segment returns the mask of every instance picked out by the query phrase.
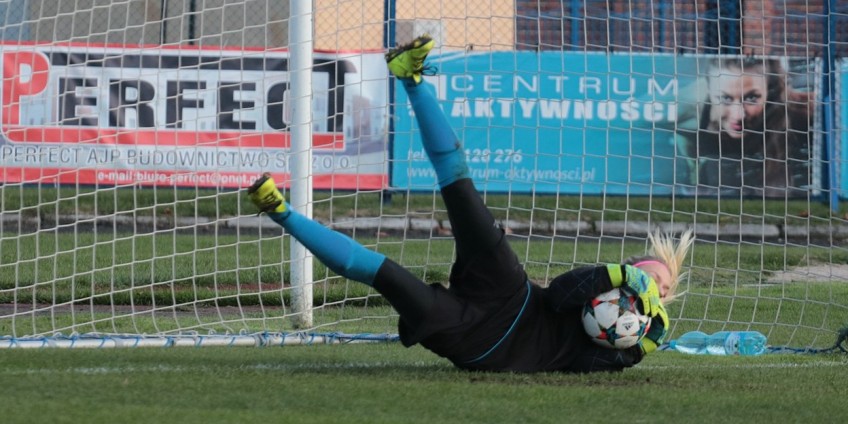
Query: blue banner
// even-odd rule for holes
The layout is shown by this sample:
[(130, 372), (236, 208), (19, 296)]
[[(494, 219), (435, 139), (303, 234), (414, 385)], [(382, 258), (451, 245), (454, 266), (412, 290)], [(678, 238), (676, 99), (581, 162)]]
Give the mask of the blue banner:
[[(440, 104), (464, 147), (472, 175), (479, 189), (492, 192), (560, 193), (565, 194), (709, 195), (784, 197), (805, 196), (815, 185), (810, 171), (812, 136), (807, 126), (814, 120), (813, 101), (811, 62), (781, 58), (616, 54), (567, 52), (509, 52), (466, 53), (460, 52), (431, 56), (427, 61), (439, 71), (425, 80), (435, 87)], [(391, 187), (414, 190), (432, 190), (436, 178), (422, 148), (419, 132), (402, 85), (396, 87), (395, 129), (392, 150)]]
[(848, 198), (848, 60), (842, 59), (837, 65), (836, 85), (837, 89), (837, 120), (836, 124), (838, 131), (835, 141), (839, 147), (839, 179), (838, 184), (839, 196), (842, 198)]
[[(496, 52), (490, 53), (434, 56), (428, 61), (439, 69), (437, 76), (426, 79), (435, 86), (443, 109), (464, 146), (474, 180), (481, 190), (511, 192), (610, 194), (667, 194), (672, 192), (675, 182), (690, 178), (684, 156), (679, 153), (681, 138), (676, 130), (695, 125), (697, 108), (697, 59), (668, 55), (616, 55), (569, 53)], [(399, 84), (396, 90), (397, 108), (393, 149), (392, 186), (413, 189), (432, 189), (436, 178), (423, 151), (404, 90)]]

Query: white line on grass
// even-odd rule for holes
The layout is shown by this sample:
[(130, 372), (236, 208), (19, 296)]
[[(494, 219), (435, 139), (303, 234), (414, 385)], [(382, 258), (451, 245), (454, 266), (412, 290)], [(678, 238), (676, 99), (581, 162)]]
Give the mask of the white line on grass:
[(846, 361), (838, 362), (815, 361), (807, 363), (779, 363), (757, 364), (729, 364), (725, 365), (719, 364), (707, 364), (667, 365), (649, 365), (637, 366), (641, 369), (655, 369), (659, 370), (664, 369), (690, 369), (694, 368), (709, 369), (742, 368), (775, 368), (779, 369), (798, 368), (836, 367), (834, 366), (845, 367)]
[[(46, 374), (61, 374), (100, 375), (130, 373), (183, 373), (220, 371), (222, 367), (212, 367), (203, 365), (185, 366), (154, 365), (141, 367), (137, 366), (119, 367), (79, 367), (59, 369), (53, 368), (35, 368), (19, 370), (0, 370), (0, 375), (12, 376)], [(445, 365), (437, 362), (430, 362), (418, 361), (404, 364), (381, 362), (339, 363), (317, 364), (312, 363), (294, 364), (278, 364), (264, 363), (237, 366), (235, 369), (247, 371), (308, 371), (331, 370), (347, 370), (389, 368), (425, 368)], [(722, 365), (718, 364), (686, 365), (641, 365), (637, 369), (650, 369), (654, 370), (691, 368), (712, 369), (739, 368), (806, 368), (829, 367), (844, 367), (846, 362), (836, 362), (816, 361), (805, 363), (734, 364)]]
[[(203, 365), (191, 366), (178, 366), (156, 365), (140, 367), (136, 366), (120, 367), (77, 367), (60, 369), (54, 368), (34, 368), (19, 370), (0, 370), (0, 375), (14, 376), (44, 374), (56, 374), (60, 373), (69, 374), (96, 375), (130, 373), (182, 373), (219, 371), (227, 366), (219, 367), (211, 367)], [(249, 371), (257, 370), (262, 371), (347, 370), (385, 368), (426, 368), (445, 365), (435, 362), (427, 362), (419, 361), (417, 362), (400, 364), (383, 362), (358, 363), (300, 364), (274, 364), (262, 363), (250, 365), (239, 365), (234, 369)]]

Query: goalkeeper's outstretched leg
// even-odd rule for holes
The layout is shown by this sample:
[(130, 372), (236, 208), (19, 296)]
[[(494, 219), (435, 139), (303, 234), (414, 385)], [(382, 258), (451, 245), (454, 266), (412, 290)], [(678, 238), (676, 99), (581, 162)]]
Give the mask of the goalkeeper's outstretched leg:
[(460, 142), (436, 101), (431, 85), (424, 83), (423, 77), (425, 70), (424, 61), (434, 45), (434, 40), (425, 34), (408, 43), (391, 50), (385, 55), (389, 71), (400, 80), (407, 93), (421, 131), (424, 148), (436, 172), (439, 186), (443, 188), (457, 180), (469, 177), (468, 168), (465, 161), (465, 153)]
[(248, 190), (248, 196), (261, 212), (265, 212), (272, 220), (282, 226), (288, 233), (302, 244), (330, 269), (341, 276), (372, 286), (382, 294), (409, 325), (419, 325), (426, 313), (432, 309), (435, 298), (433, 291), (420, 280), (398, 264), (379, 253), (369, 250), (346, 235), (330, 229), (319, 223), (291, 209), (270, 175), (265, 174), (254, 182)]
[[(385, 56), (389, 71), (399, 80), (407, 94), (420, 130), (423, 147), (434, 168), (446, 207), (457, 247), (457, 258), (454, 270), (460, 274), (465, 265), (484, 252), (500, 248), (505, 259), (513, 268), (520, 268), (520, 264), (505, 240), (502, 231), (473, 185), (466, 161), (466, 153), (438, 103), (432, 86), (424, 80), (423, 75), (428, 69), (424, 62), (435, 43), (429, 35), (421, 35), (411, 42), (391, 50)], [(490, 295), (496, 297), (511, 294), (521, 289), (526, 279), (524, 272), (513, 272), (514, 280), (500, 279), (493, 283), (501, 287), (488, 287), (484, 290), (471, 289), (478, 296)], [(451, 288), (463, 290), (464, 278), (456, 278), (451, 281)]]

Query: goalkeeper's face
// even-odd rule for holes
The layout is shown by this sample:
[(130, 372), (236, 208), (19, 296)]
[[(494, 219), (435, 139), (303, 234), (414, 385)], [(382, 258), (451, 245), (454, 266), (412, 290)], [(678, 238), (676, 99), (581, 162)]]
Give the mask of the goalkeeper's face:
[(711, 118), (719, 123), (721, 131), (726, 135), (735, 139), (741, 139), (745, 130), (762, 131), (767, 95), (767, 79), (757, 67), (743, 71), (734, 69), (723, 69), (720, 75), (712, 78), (710, 85), (713, 111)]
[(639, 264), (637, 267), (653, 278), (657, 285), (661, 298), (665, 298), (670, 290), (672, 282), (672, 277), (670, 271), (667, 266), (660, 262), (656, 261), (646, 261)]

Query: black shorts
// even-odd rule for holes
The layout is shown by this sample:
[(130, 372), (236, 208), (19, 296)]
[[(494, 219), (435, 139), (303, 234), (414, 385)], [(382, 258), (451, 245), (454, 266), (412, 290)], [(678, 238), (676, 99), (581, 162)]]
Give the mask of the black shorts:
[(457, 248), (457, 257), (451, 271), (450, 282), (450, 291), (463, 298), (484, 301), (507, 297), (514, 293), (526, 281), (526, 275), (517, 257), (509, 245), (502, 230), (483, 201), (470, 179), (461, 179), (442, 189), (442, 196), (446, 206)]
[(494, 247), (480, 251), (468, 260), (456, 263), (452, 269), (449, 288), (436, 283), (429, 287), (435, 292), (436, 300), (432, 308), (417, 328), (410, 328), (401, 319), (399, 327), (401, 339), (406, 347), (418, 343), (437, 354), (449, 359), (458, 365), (473, 361), (497, 345), (514, 323), (525, 302), (530, 288), (526, 273), (500, 229), (501, 239)]

